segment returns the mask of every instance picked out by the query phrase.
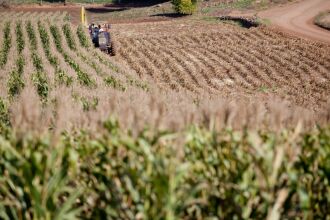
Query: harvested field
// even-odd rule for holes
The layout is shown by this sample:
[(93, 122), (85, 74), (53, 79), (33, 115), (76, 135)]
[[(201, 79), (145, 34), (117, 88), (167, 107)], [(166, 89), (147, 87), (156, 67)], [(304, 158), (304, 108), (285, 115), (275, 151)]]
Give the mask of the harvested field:
[[(11, 111), (11, 122), (14, 126), (44, 128), (51, 126), (59, 129), (85, 127), (91, 129), (98, 127), (98, 122), (110, 115), (116, 116), (124, 127), (140, 130), (147, 124), (157, 127), (180, 129), (191, 123), (208, 124), (215, 120), (218, 127), (229, 123), (225, 111), (232, 112), (231, 125), (237, 128), (244, 126), (261, 127), (270, 125), (276, 127), (295, 125), (300, 119), (312, 126), (316, 123), (328, 123), (329, 101), (330, 53), (329, 46), (289, 37), (281, 33), (265, 27), (245, 29), (219, 22), (207, 23), (194, 20), (182, 20), (167, 22), (113, 25), (113, 31), (118, 49), (118, 56), (110, 57), (93, 48), (86, 29), (81, 26), (73, 26), (67, 22), (67, 13), (8, 12), (3, 14), (1, 40), (1, 96)], [(281, 119), (275, 119), (278, 111), (282, 112)], [(33, 112), (25, 110), (32, 105)], [(253, 120), (259, 123), (249, 123)], [(275, 120), (279, 123), (270, 123)]]
[(266, 27), (261, 27), (249, 29), (245, 29), (223, 24), (208, 24), (195, 22), (190, 24), (186, 22), (164, 22), (155, 24), (114, 25), (116, 31), (119, 50), (119, 55), (116, 59), (135, 71), (137, 75), (153, 80), (161, 86), (178, 90), (186, 90), (193, 93), (207, 93), (218, 96), (227, 96), (242, 94), (253, 97), (262, 93), (271, 94), (280, 98), (288, 100), (298, 105), (313, 109), (327, 107), (330, 93), (329, 81), (330, 73), (330, 47), (325, 44), (321, 44), (286, 36), (282, 33)]
[(329, 95), (330, 61), (329, 45), (298, 39), (266, 27), (245, 29), (214, 20), (209, 22), (185, 18), (167, 22), (113, 25), (112, 33), (118, 52), (114, 58), (93, 47), (86, 27), (72, 25), (66, 12), (0, 12), (0, 36), (0, 219), (116, 219), (133, 220), (156, 219), (279, 219), (329, 219), (330, 109)]

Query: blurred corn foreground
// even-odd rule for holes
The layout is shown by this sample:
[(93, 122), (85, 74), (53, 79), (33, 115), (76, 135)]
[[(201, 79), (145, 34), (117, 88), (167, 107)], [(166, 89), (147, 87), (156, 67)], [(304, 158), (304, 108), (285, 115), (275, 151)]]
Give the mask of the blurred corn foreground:
[(46, 132), (42, 135), (16, 133), (2, 122), (0, 140), (0, 219), (271, 219), (330, 219), (330, 127), (316, 128), (304, 132), (299, 125), (294, 129), (275, 132), (223, 129), (219, 131), (193, 126), (177, 132), (150, 130), (146, 129), (135, 135), (123, 131), (116, 120), (110, 119), (103, 123), (104, 131), (98, 137), (88, 132), (79, 132), (72, 134), (63, 133), (56, 137), (53, 133)]
[(87, 28), (71, 25), (67, 13), (5, 12), (0, 13), (0, 220), (69, 220), (73, 219), (168, 220), (265, 219), (269, 220), (290, 219), (313, 219), (330, 220), (330, 46), (294, 38), (266, 27), (245, 29), (227, 24), (191, 22), (156, 23), (113, 25), (119, 47), (116, 57), (111, 57), (92, 47)]

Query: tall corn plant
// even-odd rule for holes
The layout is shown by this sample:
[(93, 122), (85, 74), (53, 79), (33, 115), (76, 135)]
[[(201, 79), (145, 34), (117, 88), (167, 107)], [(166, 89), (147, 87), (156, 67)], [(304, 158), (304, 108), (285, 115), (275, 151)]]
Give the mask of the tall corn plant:
[(0, 205), (0, 219), (50, 219), (76, 219), (81, 211), (77, 206), (77, 198), (81, 195), (82, 191), (79, 187), (70, 182), (68, 173), (70, 173), (72, 168), (72, 154), (70, 148), (63, 146), (52, 146), (47, 138), (41, 139), (20, 139), (13, 136), (9, 139), (4, 139), (1, 135), (0, 140), (0, 153), (1, 157), (0, 162), (0, 196), (1, 200)]
[[(19, 138), (12, 134), (0, 136), (0, 218), (9, 219), (136, 219), (262, 219), (277, 220), (283, 217), (326, 219), (330, 217), (329, 209), (330, 187), (330, 128), (322, 128), (302, 134), (299, 127), (291, 131), (284, 130), (280, 133), (248, 131), (239, 132), (227, 129), (216, 131), (195, 127), (176, 133), (146, 130), (134, 137), (123, 131), (116, 120), (109, 120), (104, 123), (104, 133), (98, 138), (87, 132), (82, 132), (72, 135), (64, 134), (56, 146), (49, 144), (49, 138), (29, 136)], [(80, 193), (79, 185), (85, 193)]]

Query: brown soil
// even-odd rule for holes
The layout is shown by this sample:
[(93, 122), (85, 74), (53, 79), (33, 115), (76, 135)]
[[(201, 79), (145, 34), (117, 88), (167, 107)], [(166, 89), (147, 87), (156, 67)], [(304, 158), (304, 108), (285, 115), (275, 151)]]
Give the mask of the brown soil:
[(263, 18), (270, 19), (273, 24), (293, 34), (308, 38), (319, 41), (330, 43), (330, 32), (319, 27), (314, 24), (313, 20), (316, 15), (325, 10), (330, 9), (330, 0), (303, 0), (294, 3), (279, 7), (272, 8), (272, 9), (261, 12), (258, 15)]
[(42, 5), (34, 4), (26, 4), (28, 5), (11, 6), (10, 9), (1, 9), (0, 7), (0, 12), (6, 11), (21, 12), (56, 12), (60, 11), (67, 12), (70, 14), (71, 18), (71, 22), (74, 24), (78, 24), (80, 21), (80, 13), (81, 7), (77, 5), (71, 4), (67, 5), (59, 4), (46, 4)]
[(330, 78), (329, 65), (330, 49), (327, 44), (317, 43), (311, 40), (298, 39), (272, 28), (264, 27), (245, 29), (230, 25), (225, 25), (221, 23), (188, 22), (183, 19), (167, 22), (131, 24), (122, 24), (112, 25), (117, 37), (118, 52), (115, 58), (120, 65), (126, 67), (141, 77), (149, 80), (160, 86), (176, 90), (187, 90), (196, 94), (207, 93), (217, 96), (244, 96), (248, 98), (261, 97), (269, 100), (273, 97), (288, 100), (298, 105), (313, 109), (318, 107), (322, 108), (328, 105), (330, 87), (327, 82)]

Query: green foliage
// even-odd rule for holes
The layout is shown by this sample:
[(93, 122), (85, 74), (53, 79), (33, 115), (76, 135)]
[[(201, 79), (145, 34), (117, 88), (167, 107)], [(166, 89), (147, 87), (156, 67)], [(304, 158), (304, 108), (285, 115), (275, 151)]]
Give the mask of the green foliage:
[(120, 82), (113, 77), (112, 76), (108, 76), (104, 78), (104, 80), (105, 84), (119, 90), (125, 91), (126, 89)]
[(234, 1), (229, 1), (225, 2), (221, 1), (216, 5), (210, 7), (206, 7), (201, 10), (203, 14), (209, 14), (217, 10), (218, 9), (244, 9), (253, 8), (253, 6), (258, 6), (256, 7), (259, 8), (263, 8), (265, 4), (264, 1), (262, 1), (258, 4), (256, 5), (255, 2), (257, 1), (253, 0), (232, 0)]
[(56, 75), (56, 79), (55, 79), (58, 84), (63, 85), (70, 86), (73, 82), (73, 77), (67, 75), (64, 71), (60, 70), (55, 73)]
[(146, 85), (146, 83), (139, 80), (137, 80), (131, 77), (127, 77), (129, 78), (127, 80), (130, 85), (135, 86), (139, 88), (140, 88), (145, 91), (149, 91), (149, 87), (147, 83)]
[(72, 84), (73, 80), (73, 78), (67, 75), (60, 67), (59, 62), (57, 57), (53, 56), (51, 51), (50, 50), (50, 43), (49, 36), (45, 28), (41, 23), (39, 20), (38, 25), (38, 29), (43, 47), (47, 58), (50, 63), (55, 69), (55, 73), (56, 77), (55, 79), (58, 84), (63, 85), (69, 86)]
[(19, 94), (23, 89), (25, 85), (24, 81), (22, 77), (24, 69), (25, 62), (23, 56), (19, 56), (19, 57), (16, 61), (16, 67), (10, 74), (8, 82), (7, 81), (8, 92), (11, 97), (15, 97), (14, 96)]
[(51, 33), (53, 37), (54, 42), (57, 49), (60, 53), (63, 53), (64, 52), (62, 46), (61, 41), (62, 43), (62, 39), (58, 29), (55, 25), (51, 25), (50, 28)]
[(193, 14), (196, 11), (197, 7), (197, 1), (199, 0), (171, 0), (171, 2), (175, 11), (180, 14), (189, 15)]
[[(35, 32), (30, 22), (27, 25), (27, 31), (30, 38), (31, 54), (32, 52), (31, 57), (33, 65), (36, 71), (36, 73), (31, 74), (31, 78), (37, 90), (37, 92), (40, 97), (43, 101), (46, 101), (48, 96), (49, 90), (48, 82), (47, 79), (43, 65), (41, 59), (37, 53), (36, 48), (37, 48)], [(46, 46), (46, 57), (50, 56), (49, 45), (47, 48), (47, 42), (49, 42), (48, 38), (44, 34), (43, 30), (42, 29), (40, 35), (43, 46)], [(38, 26), (40, 32), (40, 27), (38, 23)], [(48, 55), (47, 53), (48, 50)]]
[(63, 52), (63, 56), (66, 62), (74, 69), (77, 74), (77, 77), (80, 83), (81, 84), (90, 87), (94, 87), (96, 83), (93, 79), (91, 79), (87, 73), (83, 71), (77, 63), (72, 59), (71, 58), (68, 54), (64, 53)]
[(84, 97), (81, 97), (80, 101), (81, 101), (83, 108), (84, 111), (96, 110), (97, 106), (99, 102), (98, 98), (96, 97), (91, 98), (93, 99), (88, 99)]
[(77, 35), (80, 42), (81, 46), (85, 48), (89, 48), (90, 46), (89, 40), (90, 42), (90, 40), (86, 35), (84, 31), (84, 27), (81, 25), (79, 25), (77, 29)]
[(16, 65), (17, 71), (21, 76), (23, 75), (24, 67), (25, 63), (24, 58), (23, 56), (19, 56), (19, 57), (16, 62)]
[[(0, 217), (7, 219), (27, 219), (23, 215), (41, 219), (69, 219), (69, 217), (83, 219), (267, 219), (279, 219), (283, 217), (295, 219), (328, 219), (330, 215), (329, 209), (330, 187), (330, 127), (302, 133), (297, 129), (279, 133), (248, 131), (234, 131), (226, 129), (218, 132), (202, 128), (192, 127), (184, 131), (176, 133), (146, 130), (134, 137), (121, 130), (117, 121), (110, 119), (104, 123), (105, 134), (98, 137), (85, 131), (74, 135), (63, 134), (56, 143), (51, 141), (52, 133), (44, 137), (27, 135), (17, 139), (14, 134), (0, 137)], [(58, 217), (59, 213), (67, 215)], [(269, 218), (276, 215), (279, 218)]]
[(41, 58), (37, 55), (36, 51), (32, 52), (32, 61), (33, 65), (37, 71), (44, 71), (44, 70)]
[(76, 44), (73, 38), (71, 31), (70, 24), (66, 23), (67, 24), (63, 25), (63, 32), (66, 38), (67, 43), (68, 45), (71, 50), (76, 50), (77, 48), (76, 49)]
[(32, 81), (33, 81), (36, 88), (37, 88), (37, 92), (41, 99), (45, 101), (46, 101), (48, 96), (49, 90), (49, 88), (46, 75), (42, 72), (39, 71), (33, 74), (32, 75)]
[(3, 67), (7, 62), (8, 58), (8, 54), (11, 47), (11, 41), (10, 26), (10, 22), (8, 22), (5, 24), (4, 31), (4, 36), (3, 40), (2, 49), (0, 53), (0, 67)]
[(36, 37), (33, 26), (32, 25), (31, 21), (28, 21), (26, 25), (26, 29), (28, 34), (28, 36), (30, 43), (31, 50), (37, 50), (37, 42)]
[(16, 31), (17, 47), (18, 53), (21, 54), (24, 49), (25, 43), (23, 36), (22, 24), (21, 22), (17, 22), (16, 27), (15, 33)]
[(73, 170), (72, 158), (74, 159), (74, 151), (68, 146), (56, 146), (56, 148), (50, 145), (50, 140), (46, 138), (42, 139), (28, 139), (21, 140), (14, 137), (7, 139), (1, 136), (0, 139), (0, 153), (1, 157), (0, 162), (0, 197), (2, 198), (0, 204), (0, 215), (1, 219), (70, 219), (76, 219), (78, 213), (82, 213), (80, 209), (76, 207), (76, 200), (82, 193), (80, 187), (69, 181), (67, 173)]
[(10, 74), (9, 79), (7, 84), (8, 90), (9, 95), (13, 97), (14, 96), (19, 94), (23, 89), (25, 85), (25, 84), (20, 74), (15, 70), (13, 70)]
[(92, 80), (86, 72), (82, 70), (78, 63), (77, 63), (66, 53), (65, 52), (62, 47), (62, 41), (61, 36), (58, 29), (55, 25), (51, 25), (50, 28), (51, 33), (53, 37), (54, 42), (57, 49), (63, 56), (66, 63), (67, 63), (74, 69), (77, 74), (77, 77), (80, 83), (81, 84), (89, 87), (93, 87), (97, 84), (96, 83), (93, 79)]
[[(143, 82), (140, 80), (138, 80), (126, 75), (127, 79), (126, 81), (129, 85), (134, 86), (143, 90), (148, 91), (149, 89), (147, 83)], [(107, 66), (112, 70), (116, 72), (120, 72), (119, 68), (107, 59), (105, 59), (97, 53), (94, 50), (93, 54), (101, 63)], [(112, 82), (112, 78), (114, 78), (110, 76), (110, 79), (105, 78), (104, 80), (106, 84), (110, 85), (111, 86), (115, 84)], [(118, 88), (124, 87), (120, 81), (119, 83), (123, 86), (117, 87)], [(116, 81), (118, 81), (117, 79)]]
[[(0, 96), (0, 127), (1, 129), (4, 126), (8, 126), (10, 125), (10, 121), (9, 116), (8, 106), (2, 98)], [(1, 132), (2, 129), (0, 131)]]

